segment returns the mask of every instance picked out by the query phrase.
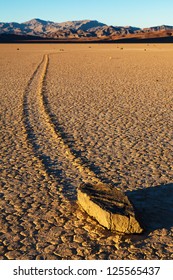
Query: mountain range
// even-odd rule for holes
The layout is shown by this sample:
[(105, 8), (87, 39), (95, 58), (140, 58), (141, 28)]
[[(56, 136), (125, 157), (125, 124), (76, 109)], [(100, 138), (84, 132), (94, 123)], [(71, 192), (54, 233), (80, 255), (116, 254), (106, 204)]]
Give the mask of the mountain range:
[(142, 29), (138, 27), (126, 26), (109, 26), (96, 20), (88, 20), (68, 21), (60, 23), (56, 23), (51, 21), (47, 21), (35, 18), (35, 19), (30, 20), (23, 23), (11, 22), (8, 23), (0, 22), (0, 39), (7, 36), (11, 36), (11, 38), (21, 37), (38, 40), (36, 39), (67, 40), (81, 40), (85, 41), (100, 40), (108, 40), (129, 39), (136, 38), (141, 39), (150, 38), (173, 37), (173, 26), (164, 25), (146, 28)]

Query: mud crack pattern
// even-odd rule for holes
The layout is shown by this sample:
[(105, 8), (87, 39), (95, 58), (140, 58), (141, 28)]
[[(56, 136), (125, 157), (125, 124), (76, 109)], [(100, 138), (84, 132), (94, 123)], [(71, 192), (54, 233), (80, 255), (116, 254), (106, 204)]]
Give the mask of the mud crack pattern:
[[(165, 76), (169, 69), (171, 59), (167, 65), (165, 57), (172, 55), (168, 51), (159, 55), (153, 50), (157, 60), (150, 54), (135, 53), (135, 61), (140, 60), (141, 66), (138, 78), (141, 82), (140, 88), (143, 93), (139, 99), (138, 92), (138, 83), (134, 88), (130, 75), (127, 79), (127, 85), (131, 83), (131, 88), (122, 87), (120, 76), (129, 73), (128, 64), (133, 75), (133, 67), (137, 69), (138, 65), (134, 63), (133, 50), (120, 53), (111, 47), (104, 49), (88, 50), (84, 45), (79, 52), (72, 46), (66, 47), (66, 52), (60, 53), (56, 46), (51, 46), (48, 54), (47, 47), (42, 46), (38, 53), (36, 46), (24, 46), (17, 53), (14, 46), (12, 50), (2, 49), (0, 57), (3, 66), (0, 71), (2, 77), (0, 90), (1, 100), (1, 149), (2, 153), (0, 201), (1, 215), (0, 223), (1, 231), (0, 259), (172, 259), (172, 206), (173, 197), (171, 179), (171, 169), (172, 155), (170, 151), (171, 139), (170, 129), (172, 124), (170, 116), (172, 107), (171, 80), (168, 85), (162, 82), (163, 96), (157, 84), (150, 83), (150, 88), (155, 89), (154, 93), (148, 88), (152, 100), (156, 101), (151, 112), (151, 105), (147, 98), (147, 88), (140, 77), (146, 73), (142, 63), (146, 60), (149, 66), (151, 60), (156, 67), (158, 62), (164, 64)], [(110, 233), (83, 212), (76, 203), (76, 186), (83, 180), (90, 180), (111, 182), (126, 191), (128, 195), (140, 212), (147, 229), (146, 233), (140, 236), (123, 236)], [(149, 147), (145, 140), (152, 132), (161, 139), (161, 148), (155, 146), (158, 152), (148, 165), (152, 170), (150, 179), (144, 169), (144, 165), (140, 165), (141, 160), (148, 160), (153, 151), (151, 140)], [(144, 181), (143, 189), (136, 179), (136, 174), (125, 150), (130, 151), (136, 165), (142, 166), (141, 172), (148, 178), (148, 182)], [(147, 126), (147, 120), (151, 121), (155, 113), (159, 130), (156, 135), (157, 126)], [(138, 126), (138, 111), (143, 117), (143, 135)], [(111, 150), (111, 140), (118, 146), (116, 151)], [(129, 174), (128, 162), (134, 172), (134, 178)], [(118, 68), (120, 73), (116, 72), (116, 79), (112, 75), (108, 75)], [(162, 171), (162, 177), (158, 176), (157, 163)], [(137, 141), (137, 130), (141, 138), (141, 142)], [(151, 67), (146, 78), (150, 80)], [(104, 97), (106, 89), (108, 93), (106, 102)], [(98, 85), (93, 95), (94, 83)], [(114, 166), (112, 158), (116, 152)], [(82, 78), (82, 83), (80, 81), (82, 73), (86, 73)], [(167, 166), (163, 160), (167, 156)], [(90, 79), (94, 72), (95, 80)], [(143, 105), (144, 100), (147, 110), (145, 111)], [(126, 66), (121, 73), (122, 64)], [(133, 97), (127, 94), (133, 91)], [(145, 152), (148, 147), (149, 157)], [(123, 164), (127, 167), (125, 174)], [(82, 87), (82, 95), (80, 91), (80, 83)], [(24, 61), (27, 66), (24, 71)], [(133, 181), (138, 186), (136, 190)], [(119, 133), (120, 141), (116, 138)], [(109, 60), (110, 56), (116, 59)], [(95, 150), (90, 149), (92, 144)], [(123, 115), (120, 108), (124, 109)], [(98, 75), (95, 70), (96, 64)]]

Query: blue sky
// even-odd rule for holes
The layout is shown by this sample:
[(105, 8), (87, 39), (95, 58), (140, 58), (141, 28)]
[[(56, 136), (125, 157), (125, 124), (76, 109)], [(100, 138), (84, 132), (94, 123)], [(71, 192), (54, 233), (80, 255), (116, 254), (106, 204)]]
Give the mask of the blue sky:
[(83, 0), (36, 0), (0, 0), (0, 22), (9, 22), (13, 21), (22, 23), (33, 18), (37, 18), (59, 22), (70, 20), (91, 19), (95, 19), (109, 25), (130, 25), (140, 27), (146, 27), (165, 24), (169, 25), (173, 25), (173, 0), (142, 0), (144, 1), (136, 0)]

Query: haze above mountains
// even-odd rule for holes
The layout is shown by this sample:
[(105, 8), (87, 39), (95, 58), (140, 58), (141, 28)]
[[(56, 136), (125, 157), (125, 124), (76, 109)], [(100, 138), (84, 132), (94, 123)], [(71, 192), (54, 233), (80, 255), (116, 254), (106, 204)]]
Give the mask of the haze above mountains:
[(91, 38), (99, 39), (112, 39), (110, 40), (125, 38), (133, 38), (131, 37), (140, 38), (149, 38), (173, 36), (173, 26), (164, 25), (147, 28), (142, 29), (138, 27), (126, 26), (109, 26), (96, 20), (90, 20), (68, 21), (60, 23), (56, 23), (51, 21), (47, 21), (39, 19), (33, 19), (23, 23), (18, 23), (14, 22), (6, 23), (0, 22), (0, 34), (7, 34), (31, 36), (35, 36), (46, 39), (93, 39)]

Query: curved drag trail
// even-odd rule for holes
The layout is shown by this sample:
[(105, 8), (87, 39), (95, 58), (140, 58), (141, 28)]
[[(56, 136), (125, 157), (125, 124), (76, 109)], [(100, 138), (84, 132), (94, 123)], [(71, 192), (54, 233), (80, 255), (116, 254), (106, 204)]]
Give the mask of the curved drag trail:
[[(29, 141), (32, 145), (37, 155), (40, 159), (44, 165), (46, 170), (49, 175), (59, 179), (62, 175), (63, 171), (60, 165), (61, 159), (63, 157), (69, 161), (68, 164), (72, 164), (75, 169), (75, 172), (78, 172), (80, 177), (83, 181), (92, 182), (100, 182), (93, 171), (92, 171), (83, 163), (81, 158), (76, 156), (71, 150), (66, 141), (63, 137), (60, 131), (58, 131), (54, 124), (51, 120), (50, 112), (46, 100), (46, 96), (44, 95), (46, 74), (48, 68), (49, 62), (49, 55), (46, 54), (34, 72), (28, 84), (24, 97), (24, 120), (26, 129), (28, 136)], [(67, 181), (67, 189), (64, 190), (64, 196), (71, 196), (71, 200), (75, 198), (75, 187), (70, 188), (71, 184)]]
[[(116, 249), (115, 242), (120, 242), (120, 235), (115, 236), (110, 232), (105, 229), (78, 208), (74, 202), (76, 198), (76, 185), (80, 180), (88, 182), (102, 182), (97, 177), (94, 172), (85, 165), (80, 157), (76, 157), (67, 144), (60, 131), (57, 131), (57, 127), (51, 120), (51, 115), (46, 98), (44, 94), (45, 88), (45, 81), (49, 63), (49, 55), (44, 55), (42, 60), (37, 67), (29, 81), (24, 93), (23, 108), (23, 118), (28, 140), (28, 144), (33, 149), (34, 153), (42, 163), (45, 170), (53, 184), (57, 185), (56, 192), (54, 188), (52, 195), (56, 197), (52, 203), (53, 207), (48, 207), (46, 217), (48, 217), (48, 223), (53, 220), (56, 224), (45, 234), (41, 233), (38, 239), (43, 238), (49, 243), (45, 250), (45, 259), (59, 258), (60, 259), (105, 259), (114, 254)], [(73, 178), (77, 177), (77, 182), (70, 180), (69, 173), (73, 173)]]
[[(46, 239), (53, 245), (58, 244), (56, 252), (51, 252), (55, 258), (74, 259), (83, 259), (96, 258), (101, 259), (106, 258), (115, 252), (115, 245), (111, 247), (110, 243), (119, 241), (120, 236), (115, 236), (102, 227), (79, 209), (74, 202), (76, 198), (76, 183), (71, 181), (68, 176), (71, 171), (74, 179), (77, 172), (78, 174), (77, 183), (81, 180), (89, 182), (100, 182), (95, 173), (85, 166), (80, 158), (75, 156), (66, 143), (61, 134), (57, 129), (51, 120), (46, 102), (46, 98), (44, 95), (44, 84), (49, 63), (49, 55), (44, 55), (42, 60), (37, 67), (29, 81), (24, 94), (23, 107), (23, 118), (28, 140), (28, 145), (32, 147), (34, 153), (40, 160), (51, 181), (58, 185), (56, 191), (51, 195), (55, 196), (55, 204), (58, 201), (56, 213), (48, 208), (48, 219), (54, 219), (57, 227), (53, 229), (53, 233), (56, 237), (56, 242), (48, 239), (53, 234), (48, 231)], [(52, 251), (52, 247), (47, 250), (45, 251)], [(106, 240), (106, 236), (110, 238)], [(106, 253), (101, 253), (106, 250)]]

